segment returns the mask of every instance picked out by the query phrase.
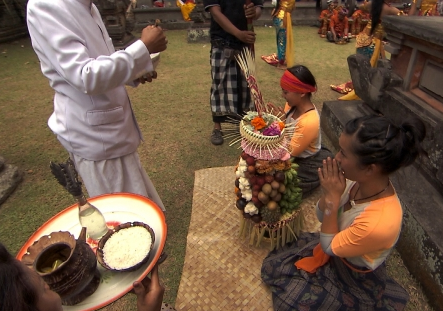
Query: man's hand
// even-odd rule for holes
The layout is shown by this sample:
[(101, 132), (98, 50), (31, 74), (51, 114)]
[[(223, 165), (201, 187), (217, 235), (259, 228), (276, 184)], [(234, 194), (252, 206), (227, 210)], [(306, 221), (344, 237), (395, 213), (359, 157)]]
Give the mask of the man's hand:
[(245, 43), (250, 44), (254, 44), (256, 39), (256, 35), (254, 32), (250, 31), (240, 31), (237, 37), (239, 40)]
[(256, 9), (253, 3), (251, 3), (247, 5), (244, 5), (245, 15), (247, 19), (255, 19), (256, 15)]
[(161, 27), (156, 27), (151, 25), (146, 27), (145, 27), (142, 32), (141, 37), (142, 42), (144, 43), (150, 53), (154, 53), (161, 52), (165, 50), (168, 42)]
[(154, 78), (155, 80), (157, 77), (157, 73), (158, 72), (154, 71), (145, 74), (138, 78), (137, 81), (142, 84), (146, 83), (147, 82), (152, 82)]
[(160, 283), (158, 271), (158, 265), (156, 264), (153, 268), (151, 274), (151, 278), (147, 277), (141, 282), (137, 282), (137, 281), (133, 283), (134, 291), (137, 296), (137, 311), (160, 311), (161, 309), (163, 297), (165, 289)]

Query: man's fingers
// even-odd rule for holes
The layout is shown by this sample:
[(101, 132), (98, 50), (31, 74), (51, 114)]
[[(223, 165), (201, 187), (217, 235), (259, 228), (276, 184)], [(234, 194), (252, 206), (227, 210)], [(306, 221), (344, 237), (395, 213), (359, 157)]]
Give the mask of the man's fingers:
[(147, 73), (143, 75), (138, 79), (140, 83), (144, 84), (146, 82), (152, 82), (152, 80), (157, 78), (157, 73), (156, 71), (152, 71), (154, 72)]
[(137, 296), (144, 295), (145, 289), (145, 288), (141, 282), (136, 281), (136, 282), (133, 283), (133, 290), (134, 292)]
[(323, 171), (322, 168), (318, 168), (318, 174), (320, 182), (321, 183), (322, 183), (324, 179), (323, 175)]
[(151, 272), (151, 280), (153, 285), (156, 286), (156, 285), (161, 286), (160, 284), (160, 280), (158, 270), (158, 264), (155, 264)]
[(327, 160), (327, 166), (328, 174), (332, 173), (332, 162), (330, 157), (328, 157)]
[(334, 174), (338, 174), (338, 167), (337, 163), (335, 159), (332, 159), (332, 169)]
[(327, 165), (327, 159), (324, 159), (323, 161), (323, 165), (322, 172), (324, 179), (325, 177), (325, 173), (326, 175), (328, 170)]

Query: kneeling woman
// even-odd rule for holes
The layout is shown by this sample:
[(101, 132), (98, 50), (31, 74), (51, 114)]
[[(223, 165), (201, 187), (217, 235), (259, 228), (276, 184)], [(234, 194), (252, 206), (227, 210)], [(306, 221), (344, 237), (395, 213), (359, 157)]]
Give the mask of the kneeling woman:
[(286, 70), (281, 78), (280, 83), (282, 90), (282, 95), (286, 101), (284, 111), (286, 115), (286, 124), (294, 123), (297, 125), (289, 145), (289, 151), (295, 163), (299, 164), (298, 175), (300, 182), (299, 186), (302, 190), (304, 197), (320, 185), (317, 169), (322, 166), (322, 160), (333, 154), (321, 144), (320, 115), (311, 100), (312, 93), (316, 91), (316, 80), (308, 68), (302, 65), (297, 65)]
[(330, 311), (347, 310), (403, 310), (409, 298), (407, 292), (387, 275), (385, 261), (399, 238), (402, 221), (402, 208), (398, 197), (390, 181), (390, 175), (402, 167), (412, 164), (418, 155), (423, 151), (421, 144), (425, 136), (425, 127), (422, 121), (418, 119), (405, 120), (399, 127), (385, 117), (377, 116), (366, 116), (349, 121), (339, 139), (340, 150), (334, 159), (329, 158), (324, 160), (322, 168), (318, 171), (323, 193), (317, 205), (317, 215), (322, 224), (320, 234), (303, 233), (293, 244), (271, 252), (264, 261), (262, 267), (262, 280), (272, 288), (274, 310), (326, 310)]

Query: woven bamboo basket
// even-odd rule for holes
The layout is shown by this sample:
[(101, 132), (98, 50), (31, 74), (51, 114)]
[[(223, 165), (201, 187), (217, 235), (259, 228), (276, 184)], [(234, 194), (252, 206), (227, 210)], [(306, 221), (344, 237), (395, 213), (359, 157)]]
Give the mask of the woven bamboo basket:
[[(256, 145), (265, 147), (267, 146), (272, 147), (277, 146), (275, 147), (279, 147), (279, 145), (282, 141), (284, 139), (285, 129), (283, 129), (281, 135), (269, 136), (265, 136), (261, 134), (256, 133), (247, 128), (245, 124), (244, 120), (241, 120), (240, 125), (240, 133), (243, 138), (247, 140), (251, 143)], [(277, 121), (281, 121), (280, 120), (276, 118)]]
[(300, 233), (304, 225), (304, 219), (302, 209), (300, 208), (292, 213), (290, 216), (286, 217), (275, 223), (268, 223), (264, 222), (256, 223), (249, 219), (244, 217), (242, 212), (239, 213), (240, 217), (240, 225), (239, 236), (243, 239), (249, 239), (249, 245), (257, 247), (260, 247), (262, 242), (265, 242), (269, 244), (270, 250), (281, 247), (287, 243), (294, 241)]

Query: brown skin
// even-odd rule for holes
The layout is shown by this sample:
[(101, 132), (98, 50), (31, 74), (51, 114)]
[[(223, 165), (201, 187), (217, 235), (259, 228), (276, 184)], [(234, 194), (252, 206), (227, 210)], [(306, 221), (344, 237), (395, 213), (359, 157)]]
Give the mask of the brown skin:
[(22, 264), (21, 264), (23, 270), (28, 277), (27, 278), (32, 285), (35, 291), (38, 298), (36, 307), (42, 311), (62, 311), (62, 305), (60, 296), (49, 288), (49, 287), (39, 275), (33, 270), (29, 268)]
[(315, 107), (314, 106), (310, 98), (309, 93), (300, 93), (290, 92), (282, 89), (282, 96), (288, 103), (288, 104), (291, 108), (294, 107), (296, 108), (292, 115), (292, 119), (296, 119), (302, 115), (307, 111)]
[(168, 41), (167, 40), (161, 27), (155, 26), (150, 25), (150, 26), (145, 27), (142, 31), (141, 37), (140, 39), (145, 45), (148, 50), (150, 54), (161, 52), (165, 50), (166, 50)]
[[(390, 6), (386, 4), (383, 4), (381, 15), (381, 19), (383, 16), (390, 15), (397, 15), (400, 11), (400, 10), (394, 7)], [(366, 12), (371, 12), (371, 2), (366, 2), (358, 8)], [(412, 11), (412, 6), (411, 9)]]
[(160, 283), (158, 271), (158, 265), (156, 264), (152, 270), (151, 274), (151, 278), (146, 278), (141, 282), (134, 282), (134, 291), (137, 296), (137, 309), (140, 311), (157, 311), (161, 310), (162, 302), (165, 289)]
[[(361, 203), (393, 195), (395, 192), (391, 184), (384, 192), (383, 190), (389, 182), (389, 175), (382, 173), (380, 167), (374, 164), (363, 166), (359, 163), (358, 158), (353, 152), (354, 137), (346, 134), (342, 133), (339, 139), (340, 150), (336, 155), (334, 159), (328, 158), (323, 161), (323, 167), (318, 169), (319, 176), (323, 194), (320, 199), (319, 204), (320, 210), (324, 212), (328, 208), (328, 212), (324, 214), (323, 222), (321, 228), (321, 232), (326, 233), (334, 234), (339, 232), (338, 228), (337, 217), (340, 199), (345, 189), (347, 179), (353, 180), (357, 182), (351, 190), (350, 194), (350, 198), (356, 199), (370, 197), (370, 199), (359, 201)], [(345, 206), (345, 211), (351, 207), (349, 201)], [(374, 193), (380, 193), (379, 195), (371, 197)]]
[(152, 71), (154, 72), (147, 73), (137, 79), (139, 83), (143, 84), (147, 82), (152, 82), (154, 78), (155, 80), (157, 77), (157, 73), (156, 71)]
[[(166, 50), (168, 41), (161, 27), (151, 25), (144, 28), (142, 32), (140, 40), (144, 43), (150, 54), (161, 52)], [(143, 84), (147, 82), (151, 82), (157, 78), (157, 72), (155, 71), (150, 73), (147, 73), (137, 79), (139, 83)]]
[[(293, 119), (297, 119), (299, 117), (307, 111), (315, 107), (310, 98), (309, 93), (300, 93), (290, 92), (282, 89), (282, 96), (288, 103), (291, 108), (296, 107), (295, 111), (293, 112), (291, 116)], [(283, 107), (280, 106), (278, 107), (271, 103), (267, 103), (269, 113), (276, 115), (281, 115), (280, 120), (285, 121), (286, 119), (286, 114)]]
[(412, 1), (412, 4), (408, 12), (409, 13), (407, 14), (412, 16), (417, 14), (418, 12), (417, 4), (416, 1)]
[[(337, 41), (337, 37), (335, 31), (333, 27), (331, 27), (331, 31), (333, 35), (334, 41)], [(344, 21), (343, 20), (345, 16), (346, 15), (340, 12), (339, 14), (338, 12), (338, 17), (340, 21)], [(346, 34), (347, 35), (349, 33), (348, 29), (348, 25), (346, 25), (346, 28), (344, 30), (344, 34)]]

